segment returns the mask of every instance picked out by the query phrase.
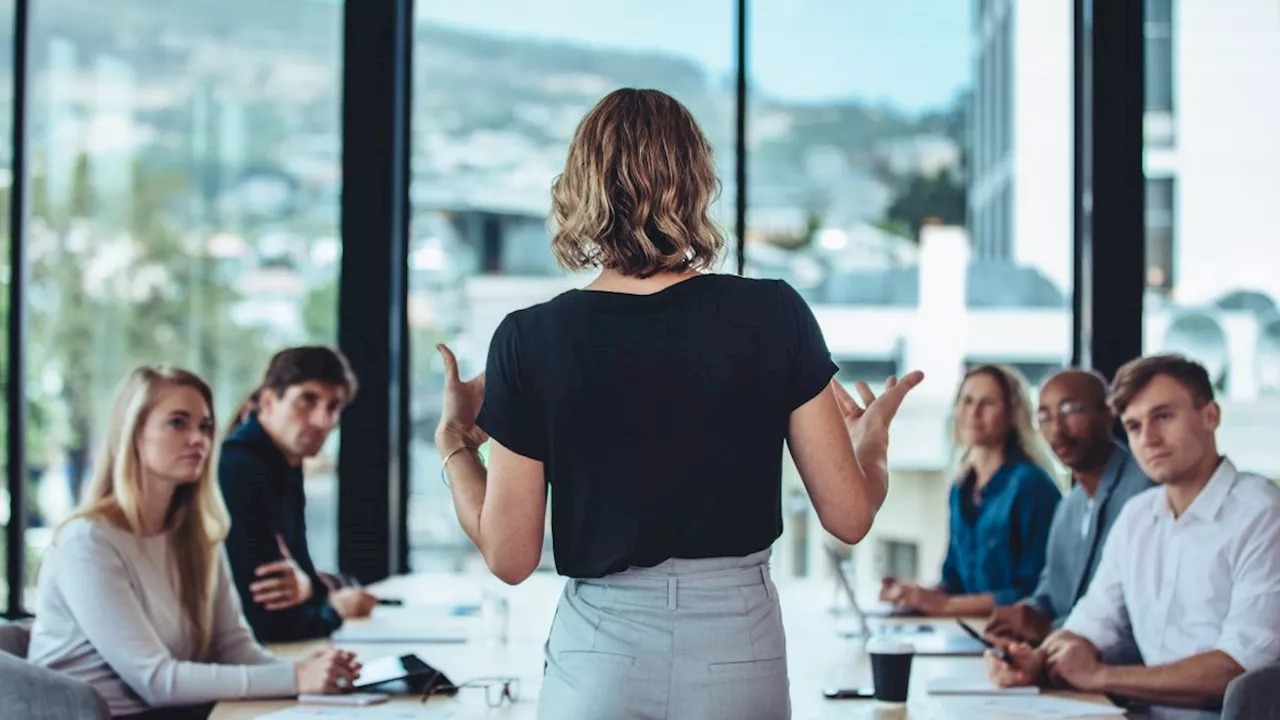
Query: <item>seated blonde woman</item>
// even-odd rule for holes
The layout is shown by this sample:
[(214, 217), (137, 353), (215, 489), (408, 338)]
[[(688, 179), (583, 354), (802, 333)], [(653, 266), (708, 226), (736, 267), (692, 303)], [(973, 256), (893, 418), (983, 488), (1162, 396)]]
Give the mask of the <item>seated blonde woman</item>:
[(40, 572), (36, 618), (30, 643), (29, 660), (89, 683), (106, 700), (113, 717), (200, 717), (216, 700), (338, 692), (359, 674), (352, 654), (328, 648), (294, 662), (277, 659), (257, 644), (245, 622), (221, 546), (230, 524), (212, 472), (214, 421), (211, 390), (201, 378), (177, 368), (141, 366), (128, 375), (117, 392), (105, 442), (81, 507), (58, 531)]
[(959, 450), (958, 477), (950, 493), (949, 545), (939, 587), (927, 588), (910, 581), (885, 578), (880, 599), (929, 616), (986, 617), (997, 607), (1016, 603), (1033, 594), (1045, 567), (1049, 532), (1062, 493), (1051, 477), (1051, 465), (1032, 420), (1031, 403), (1024, 377), (1013, 367), (985, 364), (967, 371), (954, 403), (953, 445)]

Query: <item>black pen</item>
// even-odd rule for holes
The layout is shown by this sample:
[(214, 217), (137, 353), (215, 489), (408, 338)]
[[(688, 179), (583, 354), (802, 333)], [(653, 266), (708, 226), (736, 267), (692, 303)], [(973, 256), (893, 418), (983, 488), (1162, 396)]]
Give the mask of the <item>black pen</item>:
[(992, 650), (999, 659), (1012, 667), (1017, 667), (1014, 661), (1007, 651), (995, 645), (967, 624), (962, 619), (957, 619), (957, 622), (966, 633)]

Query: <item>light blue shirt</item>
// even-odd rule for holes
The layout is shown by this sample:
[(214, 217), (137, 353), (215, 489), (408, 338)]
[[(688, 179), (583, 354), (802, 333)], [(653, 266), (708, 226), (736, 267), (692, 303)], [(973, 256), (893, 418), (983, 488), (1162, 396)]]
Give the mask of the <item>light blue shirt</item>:
[(1054, 619), (1054, 628), (1059, 627), (1089, 585), (1101, 559), (1102, 548), (1114, 522), (1123, 507), (1131, 498), (1153, 486), (1128, 450), (1118, 443), (1114, 443), (1113, 451), (1101, 475), (1095, 495), (1092, 499), (1078, 484), (1069, 491), (1056, 510), (1049, 533), (1046, 563), (1034, 593), (1028, 600), (1036, 609)]

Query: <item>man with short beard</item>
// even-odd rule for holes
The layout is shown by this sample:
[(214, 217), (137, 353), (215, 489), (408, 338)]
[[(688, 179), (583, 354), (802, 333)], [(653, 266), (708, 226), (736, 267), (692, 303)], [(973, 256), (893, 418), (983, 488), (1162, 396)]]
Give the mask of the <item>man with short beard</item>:
[(995, 608), (986, 627), (987, 634), (1038, 645), (1054, 630), (1058, 628), (1087, 589), (1101, 559), (1103, 545), (1118, 515), (1129, 499), (1153, 486), (1128, 450), (1111, 436), (1116, 417), (1107, 404), (1107, 385), (1099, 374), (1081, 370), (1064, 370), (1045, 382), (1039, 395), (1038, 424), (1043, 437), (1060, 461), (1072, 471), (1073, 486), (1055, 510), (1048, 541), (1045, 566), (1034, 595), (1019, 603)]

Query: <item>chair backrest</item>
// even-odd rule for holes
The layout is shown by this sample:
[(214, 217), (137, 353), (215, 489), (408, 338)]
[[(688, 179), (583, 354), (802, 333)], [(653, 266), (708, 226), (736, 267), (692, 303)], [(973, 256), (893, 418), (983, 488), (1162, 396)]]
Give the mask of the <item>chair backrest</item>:
[(12, 654), (0, 652), (0, 709), (4, 710), (4, 718), (23, 718), (29, 720), (109, 720), (110, 714), (101, 696), (87, 684), (46, 668), (32, 665)]
[(22, 658), (27, 657), (30, 637), (30, 623), (26, 621), (16, 622), (0, 623), (0, 651)]
[(1238, 677), (1229, 684), (1225, 696), (1222, 716), (1223, 720), (1280, 720), (1280, 664), (1254, 670)]

